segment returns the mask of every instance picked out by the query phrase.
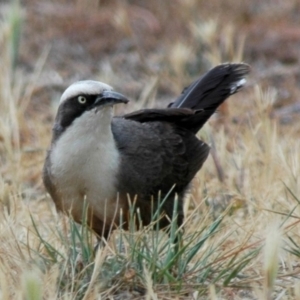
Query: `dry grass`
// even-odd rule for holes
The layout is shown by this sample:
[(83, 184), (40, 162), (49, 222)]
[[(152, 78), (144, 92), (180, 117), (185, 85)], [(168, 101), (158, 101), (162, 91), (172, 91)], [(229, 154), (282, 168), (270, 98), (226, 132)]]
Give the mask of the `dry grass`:
[[(184, 248), (177, 252), (164, 234), (154, 234), (147, 228), (139, 232), (132, 229), (128, 234), (119, 229), (94, 258), (92, 248), (96, 238), (84, 227), (79, 227), (65, 217), (57, 214), (50, 199), (45, 193), (41, 180), (41, 170), (46, 148), (49, 142), (53, 113), (51, 101), (67, 83), (77, 77), (92, 76), (87, 70), (77, 65), (67, 57), (65, 71), (58, 56), (52, 55), (46, 46), (34, 60), (31, 73), (23, 67), (30, 56), (28, 49), (23, 52), (19, 49), (20, 28), (26, 12), (17, 6), (1, 6), (0, 41), (0, 232), (0, 299), (141, 299), (149, 299), (300, 299), (300, 232), (299, 228), (300, 181), (300, 122), (295, 122), (299, 117), (292, 109), (289, 115), (283, 108), (296, 108), (295, 97), (299, 97), (295, 67), (284, 64), (277, 68), (269, 67), (261, 73), (255, 68), (261, 63), (267, 65), (266, 60), (252, 60), (254, 67), (247, 87), (228, 101), (229, 106), (201, 130), (200, 136), (212, 146), (212, 154), (195, 180), (185, 206), (187, 214), (183, 239)], [(143, 106), (162, 106), (203, 70), (217, 63), (230, 60), (242, 60), (244, 46), (246, 53), (258, 51), (233, 24), (223, 26), (216, 18), (202, 20), (193, 12), (200, 8), (196, 1), (178, 1), (176, 7), (163, 4), (141, 7), (131, 4), (127, 6), (116, 2), (116, 15), (111, 19), (106, 14), (111, 12), (109, 4), (104, 3), (101, 11), (103, 18), (98, 19), (96, 11), (88, 21), (92, 24), (82, 23), (78, 17), (82, 11), (95, 11), (95, 4), (91, 1), (78, 1), (73, 11), (65, 0), (62, 10), (68, 17), (59, 21), (70, 22), (65, 34), (70, 34), (72, 26), (84, 32), (87, 25), (96, 28), (106, 19), (106, 30), (123, 30), (118, 36), (130, 41), (125, 48), (126, 56), (120, 50), (110, 55), (105, 52), (113, 45), (109, 35), (102, 38), (110, 41), (103, 47), (90, 40), (87, 45), (90, 50), (87, 65), (95, 61), (95, 52), (102, 51), (101, 63), (94, 69), (93, 76), (114, 85), (128, 95), (139, 100), (126, 109), (131, 110)], [(250, 19), (261, 20), (262, 13), (250, 14), (252, 7), (235, 4), (235, 8), (245, 15), (246, 22), (236, 19), (238, 24), (253, 33), (254, 24)], [(47, 27), (47, 36), (32, 37), (31, 47), (35, 47), (46, 38), (54, 38), (66, 24), (57, 23), (57, 28)], [(31, 16), (34, 1), (28, 1), (27, 18), (39, 26), (39, 16)], [(203, 11), (227, 9), (227, 5), (212, 1)], [(52, 13), (50, 4), (45, 3), (34, 9), (49, 17)], [(278, 1), (281, 10), (288, 13), (298, 7), (296, 2), (287, 6)], [(172, 14), (177, 16), (175, 28), (164, 26)], [(160, 48), (154, 43), (157, 38), (167, 42)], [(288, 91), (287, 105), (282, 101), (283, 91)], [(149, 40), (142, 44), (144, 32), (149, 33)], [(48, 66), (55, 66), (56, 59), (59, 65), (55, 71)], [(265, 16), (273, 24), (272, 14)], [(262, 85), (256, 85), (257, 78), (262, 79)], [(279, 19), (278, 6), (273, 8)], [(179, 27), (188, 18), (186, 27)], [(163, 103), (154, 102), (157, 96)], [(25, 35), (33, 29), (26, 28)]]

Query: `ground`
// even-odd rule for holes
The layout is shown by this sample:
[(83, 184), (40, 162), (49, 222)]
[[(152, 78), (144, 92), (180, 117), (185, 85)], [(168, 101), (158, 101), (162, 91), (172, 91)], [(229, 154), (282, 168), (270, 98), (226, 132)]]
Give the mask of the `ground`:
[[(0, 291), (2, 299), (101, 299), (159, 299), (300, 299), (299, 233), (300, 173), (300, 92), (299, 88), (300, 78), (300, 2), (296, 0), (236, 1), (232, 0), (114, 1), (47, 1), (26, 0), (1, 2), (0, 45), (0, 215)], [(186, 85), (217, 64), (229, 61), (242, 61), (250, 64), (252, 69), (245, 88), (227, 101), (198, 135), (212, 146), (211, 155), (195, 179), (185, 204), (186, 218), (183, 242), (186, 248), (176, 254), (168, 238), (161, 232), (154, 239), (150, 230), (124, 232), (119, 230), (94, 258), (91, 248), (96, 238), (85, 228), (78, 227), (67, 218), (57, 213), (42, 184), (41, 170), (51, 135), (51, 128), (61, 93), (71, 83), (80, 79), (94, 79), (108, 83), (132, 100), (125, 108), (117, 108), (116, 115), (143, 107), (163, 107), (178, 95)]]

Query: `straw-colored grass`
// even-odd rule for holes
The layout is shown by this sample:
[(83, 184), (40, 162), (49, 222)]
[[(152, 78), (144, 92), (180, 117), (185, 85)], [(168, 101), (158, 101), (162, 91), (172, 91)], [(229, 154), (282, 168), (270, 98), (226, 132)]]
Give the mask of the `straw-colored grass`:
[[(212, 146), (211, 155), (195, 179), (185, 204), (186, 217), (182, 239), (178, 248), (173, 244), (176, 232), (175, 220), (171, 225), (170, 236), (156, 230), (155, 225), (138, 230), (132, 226), (129, 231), (116, 230), (106, 244), (94, 253), (95, 237), (86, 226), (79, 226), (70, 219), (57, 213), (51, 200), (42, 185), (41, 172), (45, 152), (50, 140), (52, 109), (49, 103), (36, 110), (30, 104), (36, 81), (47, 59), (48, 47), (37, 61), (31, 78), (16, 65), (22, 16), (21, 8), (16, 4), (0, 20), (0, 214), (0, 299), (229, 299), (300, 299), (300, 232), (299, 228), (300, 208), (300, 155), (300, 122), (283, 125), (272, 117), (273, 105), (278, 99), (277, 86), (261, 87), (255, 84), (255, 78), (250, 75), (249, 84), (240, 92), (228, 100), (228, 107), (212, 119), (198, 135)], [(162, 105), (155, 102), (157, 89), (164, 89), (167, 84), (174, 94), (179, 93), (182, 88), (200, 73), (191, 67), (191, 61), (208, 67), (224, 61), (241, 60), (245, 41), (244, 36), (236, 37), (235, 30), (231, 25), (221, 27), (216, 21), (190, 22), (190, 31), (197, 45), (188, 46), (177, 41), (167, 50), (154, 58), (162, 67), (156, 73), (147, 62), (142, 49), (136, 49), (140, 60), (145, 64), (146, 84), (138, 97), (139, 101), (130, 105), (128, 111), (143, 106)], [(108, 63), (97, 75), (111, 84), (118, 76)], [(125, 12), (115, 20), (122, 27), (121, 20), (128, 20)], [(182, 4), (182, 10), (191, 11), (191, 4)], [(133, 35), (129, 22), (126, 26), (129, 36)], [(93, 6), (89, 0), (77, 5)], [(122, 80), (118, 77), (118, 85), (122, 85)], [(221, 29), (222, 39), (217, 39)]]

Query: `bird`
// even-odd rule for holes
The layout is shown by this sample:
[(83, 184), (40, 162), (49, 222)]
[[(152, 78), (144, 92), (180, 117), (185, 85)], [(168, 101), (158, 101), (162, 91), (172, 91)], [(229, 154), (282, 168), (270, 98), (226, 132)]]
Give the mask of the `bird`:
[(43, 171), (43, 181), (46, 189), (55, 203), (57, 210), (71, 216), (76, 223), (83, 223), (83, 203), (87, 202), (87, 223), (99, 238), (109, 238), (110, 232), (119, 226), (128, 228), (130, 209), (133, 199), (135, 211), (139, 211), (142, 224), (147, 225), (152, 222), (153, 212), (160, 207), (161, 215), (158, 221), (160, 229), (167, 228), (171, 223), (175, 198), (177, 198), (177, 225), (182, 227), (184, 220), (184, 200), (189, 191), (193, 179), (208, 157), (210, 149), (209, 145), (197, 138), (197, 133), (228, 97), (238, 92), (246, 84), (246, 77), (250, 71), (250, 66), (245, 63), (223, 63), (213, 68), (190, 85), (172, 102), (165, 108), (143, 109), (119, 116), (114, 116), (113, 109), (114, 105), (129, 103), (127, 97), (117, 92), (109, 85), (98, 81), (86, 80), (75, 82), (66, 89), (61, 96), (52, 131), (52, 139), (46, 155)]

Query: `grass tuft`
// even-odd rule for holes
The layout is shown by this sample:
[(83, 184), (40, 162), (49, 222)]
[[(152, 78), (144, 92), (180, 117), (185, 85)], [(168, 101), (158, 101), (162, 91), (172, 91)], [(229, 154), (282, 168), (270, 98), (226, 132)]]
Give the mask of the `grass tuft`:
[(33, 271), (24, 272), (23, 277), (23, 282), (22, 282), (24, 294), (24, 299), (29, 300), (39, 300), (43, 299), (42, 284), (39, 273), (36, 271), (31, 270)]

